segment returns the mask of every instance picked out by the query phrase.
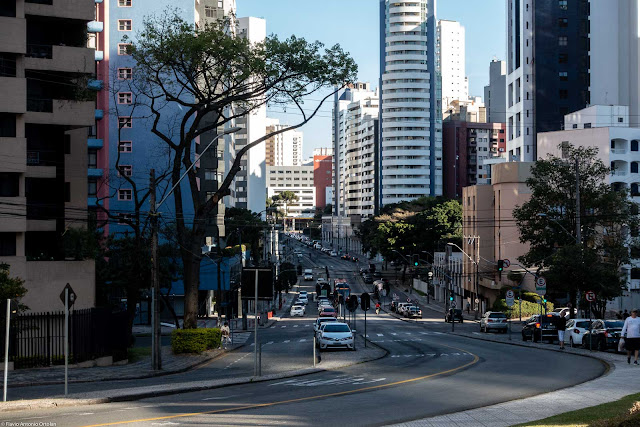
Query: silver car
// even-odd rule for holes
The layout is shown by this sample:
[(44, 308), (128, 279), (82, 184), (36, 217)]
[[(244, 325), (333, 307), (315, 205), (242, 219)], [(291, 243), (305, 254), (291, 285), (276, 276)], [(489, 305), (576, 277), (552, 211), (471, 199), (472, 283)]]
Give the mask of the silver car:
[(487, 332), (492, 329), (501, 332), (506, 333), (508, 327), (507, 318), (505, 314), (501, 312), (486, 312), (480, 321), (480, 332)]
[(354, 350), (354, 338), (353, 333), (348, 325), (344, 323), (334, 322), (328, 322), (323, 324), (317, 338), (317, 344), (320, 350), (331, 348), (342, 348)]

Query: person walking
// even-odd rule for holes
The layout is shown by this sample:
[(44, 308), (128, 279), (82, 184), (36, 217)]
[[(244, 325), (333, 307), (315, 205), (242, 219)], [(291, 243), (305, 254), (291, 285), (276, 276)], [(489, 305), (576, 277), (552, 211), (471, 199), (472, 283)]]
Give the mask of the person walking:
[(224, 322), (224, 324), (221, 328), (220, 327), (222, 340), (221, 341), (221, 348), (227, 348), (227, 345), (230, 341), (230, 329), (228, 323), (229, 322)]
[(555, 323), (557, 331), (560, 349), (564, 351), (564, 337), (566, 329), (566, 320), (564, 316), (558, 315), (556, 315), (554, 321), (555, 319)]
[(625, 320), (630, 316), (626, 308), (622, 314), (622, 319)]
[(625, 319), (624, 325), (620, 334), (624, 337), (624, 345), (627, 352), (627, 358), (628, 364), (630, 364), (631, 356), (631, 352), (634, 351), (634, 364), (638, 366), (638, 356), (640, 348), (640, 317), (638, 317), (638, 310), (634, 308), (631, 312), (631, 316)]

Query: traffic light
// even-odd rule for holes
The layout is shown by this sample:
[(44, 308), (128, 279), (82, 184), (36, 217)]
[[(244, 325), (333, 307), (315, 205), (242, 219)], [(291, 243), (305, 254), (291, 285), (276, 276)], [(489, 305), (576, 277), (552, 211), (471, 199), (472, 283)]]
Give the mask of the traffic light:
[(451, 295), (449, 298), (450, 301), (453, 301), (454, 299), (455, 298)]
[(546, 298), (542, 298), (544, 299), (542, 300), (545, 305), (547, 303), (547, 299)]
[(417, 254), (412, 256), (413, 258), (413, 265), (417, 267), (419, 264), (419, 254), (418, 256)]
[(497, 268), (498, 272), (502, 272), (504, 267), (504, 260), (498, 260), (497, 263)]

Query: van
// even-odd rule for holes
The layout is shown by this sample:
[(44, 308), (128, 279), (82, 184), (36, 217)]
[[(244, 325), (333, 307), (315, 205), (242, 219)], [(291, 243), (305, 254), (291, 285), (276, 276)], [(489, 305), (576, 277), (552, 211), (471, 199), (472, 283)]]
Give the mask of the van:
[(313, 274), (313, 270), (311, 269), (304, 269), (304, 274)]

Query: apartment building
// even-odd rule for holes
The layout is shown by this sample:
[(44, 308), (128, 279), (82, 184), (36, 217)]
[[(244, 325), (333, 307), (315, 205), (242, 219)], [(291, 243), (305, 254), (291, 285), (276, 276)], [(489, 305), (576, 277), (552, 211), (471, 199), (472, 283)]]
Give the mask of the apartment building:
[(469, 94), (468, 85), (468, 81), (465, 70), (465, 28), (459, 22), (448, 20), (438, 20), (437, 29), (437, 65), (440, 71), (442, 88), (442, 113), (446, 112), (450, 104), (454, 101), (467, 100)]
[(489, 71), (489, 84), (484, 87), (484, 103), (486, 110), (486, 121), (490, 123), (506, 123), (506, 62), (501, 60), (493, 59), (490, 64)]
[(329, 204), (331, 204), (331, 191), (333, 187), (334, 176), (333, 163), (333, 148), (318, 148), (313, 150), (314, 185), (316, 193), (316, 197), (315, 204), (316, 208), (323, 208)]
[(11, 275), (24, 279), (28, 294), (21, 300), (33, 311), (48, 311), (60, 309), (59, 296), (67, 282), (72, 285), (77, 295), (76, 308), (89, 308), (95, 306), (95, 264), (93, 260), (80, 260), (65, 244), (72, 230), (86, 228), (91, 219), (87, 207), (88, 154), (91, 141), (88, 137), (99, 113), (96, 109), (96, 92), (101, 84), (96, 78), (94, 50), (87, 48), (87, 35), (101, 30), (101, 23), (94, 21), (95, 3), (82, 0), (55, 2), (11, 0), (0, 2), (0, 128), (0, 211), (4, 214), (0, 226), (0, 262), (9, 264)]
[(423, 196), (442, 196), (442, 131), (440, 79), (436, 62), (436, 0), (380, 0), (380, 41), (381, 89), (380, 111), (381, 123), (381, 170), (382, 174), (381, 189), (381, 201), (383, 205), (417, 198)]
[(286, 214), (288, 218), (296, 218), (300, 217), (311, 218), (315, 215), (315, 210), (316, 190), (314, 186), (314, 170), (313, 165), (308, 165), (304, 166), (267, 166), (267, 176), (266, 197), (270, 198), (285, 191), (290, 191), (296, 194), (299, 200), (286, 206)]
[[(303, 132), (298, 130), (290, 130), (270, 137), (266, 142), (266, 166), (301, 166), (303, 161), (302, 157), (303, 143)], [(267, 125), (266, 134), (285, 129), (290, 125), (280, 123), (278, 119), (268, 118), (266, 120)]]

